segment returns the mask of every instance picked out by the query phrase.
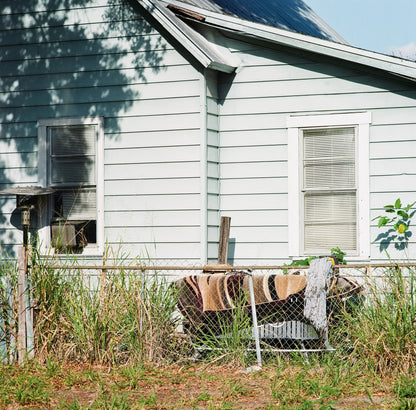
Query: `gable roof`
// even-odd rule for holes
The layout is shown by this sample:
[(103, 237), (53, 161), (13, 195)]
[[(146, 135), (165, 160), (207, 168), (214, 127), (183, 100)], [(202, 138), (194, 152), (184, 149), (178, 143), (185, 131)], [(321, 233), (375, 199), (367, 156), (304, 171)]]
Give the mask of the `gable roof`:
[[(187, 48), (204, 67), (211, 68), (230, 73), (238, 67), (238, 63), (226, 47), (221, 47), (215, 39), (210, 41), (185, 22), (189, 21), (202, 27), (209, 26), (226, 32), (230, 32), (244, 37), (253, 38), (275, 44), (303, 50), (385, 71), (385, 72), (416, 81), (416, 62), (361, 49), (345, 44), (256, 22), (243, 19), (218, 10), (220, 7), (218, 3), (225, 0), (136, 0), (143, 6), (182, 44)], [(245, 3), (252, 0), (240, 0)], [(256, 0), (260, 2), (271, 0)], [(198, 3), (198, 7), (191, 4)]]
[(341, 43), (347, 44), (346, 40), (313, 11), (310, 7), (305, 4), (303, 0), (181, 0), (183, 4), (194, 6), (212, 12), (236, 17), (241, 19), (308, 35)]

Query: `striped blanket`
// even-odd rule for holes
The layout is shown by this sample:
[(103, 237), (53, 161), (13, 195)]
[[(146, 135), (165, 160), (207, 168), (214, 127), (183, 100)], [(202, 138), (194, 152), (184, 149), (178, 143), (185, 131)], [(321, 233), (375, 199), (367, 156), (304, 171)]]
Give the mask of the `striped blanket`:
[[(191, 275), (174, 282), (178, 292), (178, 306), (182, 314), (194, 325), (205, 323), (207, 319), (211, 320), (218, 313), (222, 313), (227, 316), (234, 307), (239, 306), (250, 309), (249, 276), (239, 273), (231, 273), (233, 274)], [(307, 277), (300, 275), (283, 275), (268, 274), (264, 275), (252, 275), (253, 280), (254, 296), (258, 319), (270, 321), (277, 320), (300, 320), (304, 318), (303, 313), (305, 301), (305, 292), (307, 284)], [(337, 298), (350, 295), (360, 291), (360, 287), (348, 279), (344, 278), (337, 278), (329, 294)]]

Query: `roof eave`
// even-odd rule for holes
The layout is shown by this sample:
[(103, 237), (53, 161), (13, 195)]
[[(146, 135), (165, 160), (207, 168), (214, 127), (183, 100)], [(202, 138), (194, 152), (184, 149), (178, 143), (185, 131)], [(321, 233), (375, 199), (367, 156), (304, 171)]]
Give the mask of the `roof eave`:
[(204, 68), (209, 68), (228, 73), (232, 73), (238, 66), (231, 59), (215, 50), (206, 39), (173, 14), (171, 11), (159, 5), (157, 0), (136, 0), (140, 5), (179, 42), (183, 45)]
[[(287, 46), (347, 61), (382, 70), (391, 74), (413, 80), (416, 80), (416, 62), (357, 48), (352, 46), (318, 38), (245, 20), (233, 16), (225, 15), (186, 5), (186, 7), (204, 16), (204, 21), (200, 23), (209, 25), (219, 29), (235, 33), (242, 36), (251, 37), (281, 45)], [(181, 3), (172, 0), (172, 3), (177, 4)]]

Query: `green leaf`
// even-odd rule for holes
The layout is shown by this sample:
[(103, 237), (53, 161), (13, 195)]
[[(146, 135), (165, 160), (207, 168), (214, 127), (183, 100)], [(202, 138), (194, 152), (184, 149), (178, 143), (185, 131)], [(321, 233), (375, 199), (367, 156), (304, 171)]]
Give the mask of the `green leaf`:
[(411, 204), (408, 204), (404, 209), (407, 213), (416, 203), (416, 201)]
[(397, 211), (397, 214), (403, 218), (404, 219), (408, 219), (409, 217), (409, 216), (405, 211), (401, 210)]
[(386, 224), (390, 222), (390, 219), (386, 217), (380, 217), (378, 224), (378, 226), (379, 228), (386, 225)]
[(394, 205), (396, 209), (400, 209), (402, 206), (400, 198), (398, 198), (395, 203), (395, 205)]
[(387, 205), (383, 207), (387, 210), (388, 208), (393, 209), (394, 209), (394, 205)]
[(390, 209), (386, 209), (385, 212), (391, 213), (395, 213), (396, 211), (394, 209), (388, 208)]

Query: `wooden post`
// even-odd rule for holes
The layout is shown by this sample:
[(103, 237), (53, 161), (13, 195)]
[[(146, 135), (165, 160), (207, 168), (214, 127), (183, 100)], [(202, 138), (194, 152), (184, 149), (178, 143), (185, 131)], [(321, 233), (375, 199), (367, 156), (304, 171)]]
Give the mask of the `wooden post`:
[(228, 258), (228, 253), (229, 239), (230, 231), (231, 217), (221, 217), (220, 234), (219, 240), (218, 257), (218, 264), (227, 264)]
[(27, 262), (27, 258), (26, 247), (20, 246), (18, 249), (18, 365), (24, 365), (24, 359), (27, 353), (26, 336), (26, 312), (27, 308), (26, 297), (26, 282)]

